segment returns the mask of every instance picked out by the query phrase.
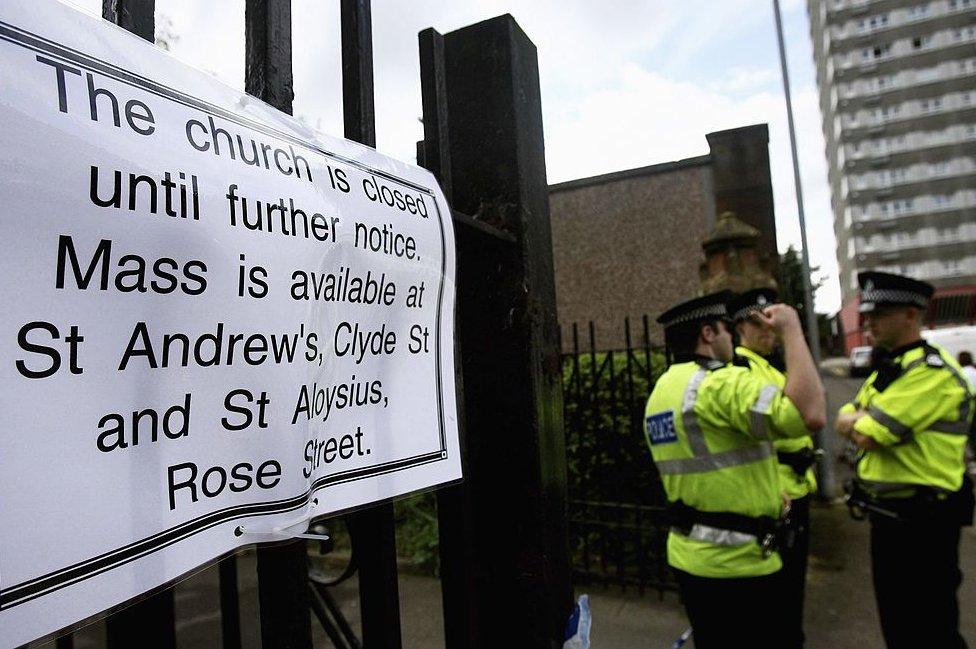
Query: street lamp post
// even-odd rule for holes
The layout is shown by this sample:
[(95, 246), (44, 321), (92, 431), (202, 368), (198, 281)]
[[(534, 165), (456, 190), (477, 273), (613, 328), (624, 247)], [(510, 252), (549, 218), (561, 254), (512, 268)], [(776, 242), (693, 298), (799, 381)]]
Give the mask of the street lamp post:
[(813, 293), (810, 277), (811, 273), (810, 269), (803, 200), (790, 89), (781, 17), (780, 13), (779, 0), (773, 0), (780, 60), (787, 111), (790, 140), (802, 249), (801, 253), (804, 296), (804, 307), (806, 314), (808, 335), (811, 352), (818, 368), (821, 360), (821, 353), (819, 341), (819, 330), (813, 304)]
[[(803, 198), (798, 158), (790, 88), (779, 0), (773, 0), (778, 45), (787, 111), (790, 140), (802, 249), (801, 254), (804, 297), (809, 345), (815, 364), (820, 368), (821, 354), (819, 339), (819, 329), (813, 305), (813, 297), (806, 231)], [(829, 499), (837, 494), (837, 483), (833, 460), (835, 453), (833, 447), (833, 437), (828, 429), (823, 429), (818, 436), (818, 445), (825, 453), (825, 460), (819, 464), (820, 495)]]

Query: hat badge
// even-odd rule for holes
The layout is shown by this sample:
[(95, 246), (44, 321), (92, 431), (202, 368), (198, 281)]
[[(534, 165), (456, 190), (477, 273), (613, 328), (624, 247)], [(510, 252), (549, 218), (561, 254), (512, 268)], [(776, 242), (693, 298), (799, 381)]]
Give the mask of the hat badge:
[(757, 304), (761, 306), (765, 306), (767, 304), (767, 300), (765, 296), (760, 294), (757, 298)]
[(864, 289), (866, 291), (873, 291), (874, 289), (874, 285), (873, 280), (870, 279), (865, 282)]

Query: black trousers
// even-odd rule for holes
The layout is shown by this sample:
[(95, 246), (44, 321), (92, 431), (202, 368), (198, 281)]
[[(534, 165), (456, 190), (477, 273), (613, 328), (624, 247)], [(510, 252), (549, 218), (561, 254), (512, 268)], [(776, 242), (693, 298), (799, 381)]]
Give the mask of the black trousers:
[(726, 649), (742, 647), (752, 649), (781, 649), (787, 629), (782, 609), (783, 605), (781, 594), (783, 580), (778, 573), (762, 577), (720, 579), (699, 577), (674, 569), (678, 581), (680, 593), (693, 630), (693, 638), (696, 649)]
[(944, 649), (959, 649), (967, 646), (959, 632), (959, 613), (957, 590), (963, 578), (958, 566), (960, 531), (959, 523), (933, 519), (907, 522), (876, 515), (871, 515), (871, 553), (874, 589), (884, 638), (889, 649), (929, 647)]
[(803, 649), (805, 638), (803, 627), (805, 586), (809, 549), (810, 496), (792, 500), (789, 529), (792, 533), (793, 541), (791, 547), (780, 548), (780, 553), (783, 563), (783, 568), (779, 573), (783, 581), (782, 590), (784, 601), (783, 606), (788, 635), (784, 637), (782, 647), (792, 649)]

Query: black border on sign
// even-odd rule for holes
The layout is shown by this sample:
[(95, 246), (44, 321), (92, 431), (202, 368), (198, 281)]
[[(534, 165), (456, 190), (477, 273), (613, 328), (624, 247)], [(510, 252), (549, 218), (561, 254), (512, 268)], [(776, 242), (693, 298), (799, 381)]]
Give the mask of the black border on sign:
[(243, 518), (282, 513), (299, 509), (307, 505), (315, 493), (327, 487), (448, 459), (443, 407), (443, 388), (441, 372), (441, 317), (446, 266), (446, 245), (443, 218), (437, 199), (432, 190), (322, 148), (311, 142), (232, 112), (48, 39), (0, 20), (0, 39), (104, 76), (171, 101), (287, 142), (431, 196), (437, 213), (441, 242), (441, 278), (437, 301), (435, 328), (435, 362), (440, 445), (440, 450), (316, 478), (304, 493), (280, 500), (232, 506), (205, 514), (124, 546), (24, 582), (0, 589), (0, 610), (6, 610), (141, 558), (217, 525)]

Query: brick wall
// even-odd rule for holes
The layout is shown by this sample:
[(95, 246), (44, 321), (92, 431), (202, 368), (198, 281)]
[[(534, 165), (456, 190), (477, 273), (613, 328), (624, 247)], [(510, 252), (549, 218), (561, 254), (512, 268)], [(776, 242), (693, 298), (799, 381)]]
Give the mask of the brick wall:
[(595, 321), (598, 349), (624, 347), (623, 321), (629, 315), (635, 344), (641, 340), (641, 316), (647, 314), (652, 317), (651, 338), (655, 344), (664, 340), (653, 318), (675, 303), (699, 294), (699, 266), (703, 258), (700, 243), (716, 220), (708, 155), (696, 158), (551, 186), (550, 201), (558, 316), (563, 333), (564, 349), (570, 349), (573, 322), (579, 324), (581, 340), (588, 342), (586, 325), (591, 320)]
[(623, 321), (629, 315), (635, 344), (640, 341), (641, 318), (645, 313), (652, 318), (651, 343), (663, 343), (662, 331), (652, 320), (673, 304), (700, 294), (699, 266), (704, 258), (700, 243), (714, 226), (717, 214), (729, 210), (762, 232), (758, 252), (772, 270), (778, 260), (775, 221), (768, 151), (768, 129), (765, 123), (706, 134), (710, 149), (709, 155), (550, 185), (550, 201), (558, 316), (565, 350), (571, 348), (573, 322), (580, 327), (581, 341), (588, 345), (587, 322), (595, 321), (598, 350), (624, 347)]

